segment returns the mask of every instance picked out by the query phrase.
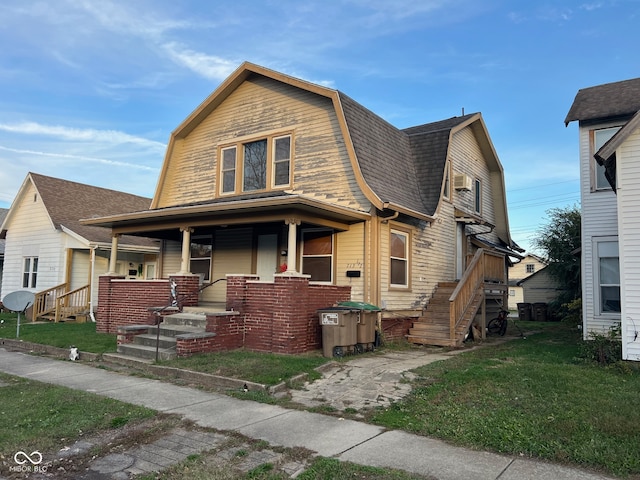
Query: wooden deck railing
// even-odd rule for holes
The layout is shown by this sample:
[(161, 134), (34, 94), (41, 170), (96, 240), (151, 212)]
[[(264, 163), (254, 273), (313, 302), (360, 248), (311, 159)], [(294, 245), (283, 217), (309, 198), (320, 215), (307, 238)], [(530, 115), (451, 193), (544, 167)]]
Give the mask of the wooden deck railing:
[(56, 300), (55, 317), (54, 321), (58, 323), (61, 319), (69, 317), (82, 313), (87, 312), (89, 308), (89, 291), (90, 285), (86, 285), (84, 286), (58, 296)]
[(506, 285), (506, 272), (505, 259), (504, 255), (487, 251), (483, 249), (478, 249), (472, 259), (455, 289), (449, 299), (450, 306), (449, 310), (450, 320), (450, 339), (455, 341), (456, 330), (461, 321), (462, 322), (476, 295), (481, 294), (484, 296), (484, 287), (485, 281), (497, 282)]
[(35, 321), (39, 318), (55, 312), (56, 308), (56, 301), (59, 296), (64, 294), (68, 287), (67, 283), (61, 284), (35, 294), (34, 303), (32, 313), (32, 321)]

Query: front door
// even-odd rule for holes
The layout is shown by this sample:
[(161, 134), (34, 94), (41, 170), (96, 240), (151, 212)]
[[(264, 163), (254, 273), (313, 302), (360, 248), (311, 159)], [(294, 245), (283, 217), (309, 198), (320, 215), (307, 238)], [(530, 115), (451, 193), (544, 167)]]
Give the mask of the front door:
[(259, 276), (260, 280), (267, 281), (273, 281), (275, 272), (276, 272), (278, 259), (278, 234), (269, 234), (267, 235), (258, 235), (256, 274)]

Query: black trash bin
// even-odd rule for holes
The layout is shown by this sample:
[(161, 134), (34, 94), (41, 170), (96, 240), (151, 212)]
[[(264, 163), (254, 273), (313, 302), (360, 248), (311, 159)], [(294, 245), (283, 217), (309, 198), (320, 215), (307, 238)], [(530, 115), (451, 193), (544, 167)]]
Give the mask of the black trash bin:
[(355, 351), (357, 342), (357, 328), (359, 316), (359, 311), (349, 307), (329, 307), (318, 310), (320, 324), (322, 327), (322, 338), (323, 356), (328, 358), (337, 357), (341, 357), (348, 353)]
[(538, 303), (534, 303), (533, 306), (533, 317), (535, 321), (547, 322), (547, 304), (545, 303), (540, 302)]
[(524, 321), (530, 321), (532, 318), (532, 304), (530, 303), (519, 303), (517, 304), (519, 320)]

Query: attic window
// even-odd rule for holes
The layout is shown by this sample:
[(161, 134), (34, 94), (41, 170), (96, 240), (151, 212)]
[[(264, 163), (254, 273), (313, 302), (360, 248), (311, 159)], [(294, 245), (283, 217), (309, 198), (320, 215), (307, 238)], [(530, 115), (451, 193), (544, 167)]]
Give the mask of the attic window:
[(34, 195), (33, 200), (35, 204), (37, 201), (37, 193), (34, 193)]
[(219, 190), (222, 195), (244, 192), (264, 191), (270, 189), (287, 187), (291, 185), (292, 139), (291, 135), (279, 135), (231, 144), (220, 149), (220, 157), (219, 173), (220, 185)]

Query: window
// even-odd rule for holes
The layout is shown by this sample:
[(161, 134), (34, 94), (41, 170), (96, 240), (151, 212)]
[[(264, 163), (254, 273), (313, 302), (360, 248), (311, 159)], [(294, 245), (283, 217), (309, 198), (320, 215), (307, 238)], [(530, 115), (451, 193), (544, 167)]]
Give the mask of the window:
[(24, 257), (23, 279), (22, 286), (24, 288), (36, 288), (37, 281), (38, 261), (38, 257)]
[(328, 282), (332, 282), (333, 264), (333, 232), (329, 230), (311, 230), (303, 232), (302, 273), (306, 274), (311, 276), (310, 281)]
[(408, 233), (395, 230), (391, 230), (390, 239), (390, 280), (391, 286), (405, 288), (409, 286), (409, 260), (408, 255), (409, 237)]
[(605, 143), (615, 135), (619, 129), (619, 127), (612, 128), (609, 128), (593, 131), (593, 143), (592, 160), (595, 166), (594, 183), (595, 190), (610, 190), (610, 185), (605, 175), (605, 167), (598, 164), (598, 163), (593, 156)]
[(191, 273), (200, 275), (203, 282), (204, 281), (210, 281), (210, 275), (212, 252), (212, 238), (209, 236), (205, 236), (201, 237), (193, 237), (190, 249), (190, 269)]
[(222, 149), (222, 162), (221, 171), (222, 193), (229, 193), (235, 191), (236, 175), (236, 146)]
[(535, 264), (526, 264), (526, 273), (530, 274), (535, 272)]
[(474, 194), (475, 194), (474, 201), (474, 211), (479, 214), (482, 212), (482, 187), (481, 180), (479, 179), (475, 179), (475, 183)]
[(449, 162), (447, 162), (445, 168), (445, 176), (443, 192), (443, 197), (446, 199), (450, 199), (450, 166)]
[(275, 136), (239, 143), (221, 148), (219, 172), (220, 184), (219, 190), (221, 194), (230, 194), (240, 192), (246, 192), (263, 191), (269, 188), (281, 188), (291, 185), (292, 139), (291, 134), (282, 136)]
[(618, 245), (618, 241), (598, 241), (597, 245), (599, 296), (599, 312), (604, 314), (621, 313), (619, 258)]
[(515, 296), (515, 291), (514, 289), (510, 289), (509, 292), (509, 296)]

